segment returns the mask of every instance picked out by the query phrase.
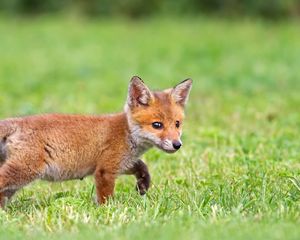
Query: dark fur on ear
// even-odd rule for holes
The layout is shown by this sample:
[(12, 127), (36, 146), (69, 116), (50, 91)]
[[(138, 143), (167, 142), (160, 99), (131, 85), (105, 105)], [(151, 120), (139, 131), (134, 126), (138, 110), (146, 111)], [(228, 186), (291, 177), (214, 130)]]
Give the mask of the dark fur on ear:
[(135, 107), (140, 105), (144, 106), (148, 106), (151, 101), (153, 98), (153, 96), (151, 92), (148, 88), (144, 83), (141, 78), (137, 77), (139, 76), (133, 76), (131, 80), (129, 86), (128, 93), (128, 97), (127, 102), (129, 107)]
[(178, 84), (173, 88), (171, 92), (171, 96), (173, 97), (174, 101), (183, 107), (186, 105), (189, 95), (192, 85), (192, 79), (189, 78), (185, 80)]

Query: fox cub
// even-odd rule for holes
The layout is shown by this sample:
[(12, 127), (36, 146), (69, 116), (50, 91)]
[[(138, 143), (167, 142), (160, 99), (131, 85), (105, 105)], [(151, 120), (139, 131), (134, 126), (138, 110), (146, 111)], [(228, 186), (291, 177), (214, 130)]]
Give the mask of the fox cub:
[(3, 208), (6, 203), (14, 194), (19, 189), (37, 179), (52, 181), (60, 181), (74, 179), (80, 179), (93, 174), (95, 179), (97, 198), (98, 203), (105, 203), (108, 197), (113, 196), (115, 181), (119, 174), (130, 174), (135, 175), (137, 182), (137, 189), (141, 195), (145, 194), (150, 184), (150, 176), (147, 166), (140, 158), (143, 153), (154, 146), (168, 153), (175, 153), (182, 145), (180, 138), (182, 131), (182, 123), (184, 116), (184, 109), (192, 84), (192, 79), (187, 79), (173, 88), (162, 91), (152, 92), (139, 77), (134, 76), (130, 82), (127, 101), (125, 105), (124, 112), (110, 115), (94, 116), (67, 115), (53, 114), (8, 119), (0, 121), (0, 203)]

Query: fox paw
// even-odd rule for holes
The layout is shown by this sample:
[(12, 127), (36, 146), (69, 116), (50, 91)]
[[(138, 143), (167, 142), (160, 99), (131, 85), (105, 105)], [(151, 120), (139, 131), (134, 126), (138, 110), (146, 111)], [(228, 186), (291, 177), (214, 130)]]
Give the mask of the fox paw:
[(137, 180), (136, 189), (138, 191), (140, 195), (145, 195), (148, 190), (150, 186), (150, 175), (148, 174), (146, 174)]

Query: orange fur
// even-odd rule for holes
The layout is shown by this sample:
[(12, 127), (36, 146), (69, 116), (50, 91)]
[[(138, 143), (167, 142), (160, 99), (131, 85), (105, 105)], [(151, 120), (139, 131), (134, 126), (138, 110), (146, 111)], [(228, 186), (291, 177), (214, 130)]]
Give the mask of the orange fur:
[[(81, 179), (94, 173), (98, 203), (104, 203), (114, 192), (115, 179), (121, 174), (134, 174), (137, 179), (137, 188), (142, 195), (149, 189), (150, 177), (147, 166), (138, 158), (152, 146), (156, 146), (168, 152), (172, 151), (157, 143), (159, 138), (162, 142), (166, 139), (179, 139), (181, 132), (181, 125), (178, 129), (174, 122), (183, 120), (183, 104), (180, 94), (174, 92), (176, 88), (163, 92), (151, 92), (138, 77), (134, 77), (131, 82), (125, 112), (110, 115), (94, 116), (52, 114), (15, 118), (0, 121), (0, 203), (3, 207), (7, 200), (20, 188), (37, 179), (42, 179), (52, 181), (59, 181), (73, 179)], [(152, 122), (163, 122), (165, 128), (160, 130), (152, 128)], [(184, 90), (189, 92), (190, 86)]]

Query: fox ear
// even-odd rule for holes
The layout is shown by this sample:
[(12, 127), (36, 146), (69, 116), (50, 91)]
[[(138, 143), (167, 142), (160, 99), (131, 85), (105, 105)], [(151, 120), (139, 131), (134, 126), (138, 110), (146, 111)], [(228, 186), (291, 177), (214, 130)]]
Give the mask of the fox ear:
[(192, 78), (191, 80), (190, 78), (183, 81), (174, 87), (171, 92), (171, 96), (173, 97), (174, 101), (183, 107), (184, 107), (187, 102), (190, 90), (191, 90), (192, 84)]
[(141, 78), (137, 77), (139, 76), (133, 76), (130, 82), (128, 93), (128, 97), (127, 102), (130, 107), (134, 107), (140, 105), (146, 106), (149, 105), (149, 104), (153, 98), (153, 96), (151, 92), (148, 88), (144, 83)]

